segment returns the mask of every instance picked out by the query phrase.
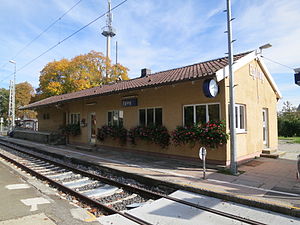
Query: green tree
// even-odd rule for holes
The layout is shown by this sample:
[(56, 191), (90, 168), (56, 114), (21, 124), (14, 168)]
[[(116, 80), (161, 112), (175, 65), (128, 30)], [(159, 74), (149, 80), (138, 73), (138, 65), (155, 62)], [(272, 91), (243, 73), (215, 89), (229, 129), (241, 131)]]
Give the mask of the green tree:
[(9, 94), (9, 90), (5, 89), (6, 88), (1, 88), (0, 91), (0, 117), (3, 117), (4, 119), (5, 125), (7, 120), (8, 114), (8, 110)]
[[(94, 51), (89, 52), (89, 53), (81, 55), (75, 57), (70, 60), (66, 59), (63, 59), (59, 61), (54, 61), (47, 64), (43, 69), (40, 74), (39, 83), (39, 87), (37, 90), (37, 94), (34, 98), (34, 101), (42, 99), (48, 97), (77, 91), (89, 88), (106, 84), (115, 81), (119, 79), (125, 80), (129, 79), (127, 74), (128, 70), (127, 68), (119, 64), (112, 65), (111, 63), (102, 53)], [(108, 74), (108, 79), (106, 78), (106, 74)]]
[(300, 136), (300, 113), (295, 106), (294, 108), (293, 105), (289, 102), (287, 101), (283, 103), (283, 107), (282, 109), (278, 114), (278, 135), (281, 136), (289, 137), (296, 136)]

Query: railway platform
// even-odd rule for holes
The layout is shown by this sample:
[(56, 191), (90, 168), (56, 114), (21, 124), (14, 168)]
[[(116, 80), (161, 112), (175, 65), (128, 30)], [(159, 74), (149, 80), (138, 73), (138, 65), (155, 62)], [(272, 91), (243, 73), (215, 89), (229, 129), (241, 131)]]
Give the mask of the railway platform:
[(31, 148), (36, 151), (43, 152), (61, 157), (66, 157), (74, 161), (83, 162), (108, 168), (112, 170), (133, 175), (166, 183), (179, 189), (190, 191), (260, 208), (295, 216), (300, 217), (300, 181), (296, 179), (297, 162), (293, 160), (281, 159), (258, 158), (238, 167), (242, 174), (235, 176), (221, 173), (216, 169), (207, 169), (206, 176), (207, 179), (203, 180), (202, 173), (201, 162), (190, 162), (182, 160), (165, 158), (166, 157), (156, 157), (133, 153), (99, 148), (95, 149), (91, 152), (82, 149), (78, 149), (74, 146), (53, 146), (17, 139), (5, 137), (1, 137), (2, 140), (22, 146)]

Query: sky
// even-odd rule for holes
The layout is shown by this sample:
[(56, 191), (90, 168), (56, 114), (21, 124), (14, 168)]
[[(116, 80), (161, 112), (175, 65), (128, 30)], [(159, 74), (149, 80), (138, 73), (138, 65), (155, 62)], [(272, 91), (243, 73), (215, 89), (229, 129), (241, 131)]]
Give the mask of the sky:
[[(129, 78), (139, 77), (141, 68), (149, 68), (154, 72), (170, 69), (225, 56), (227, 51), (226, 15), (223, 11), (226, 7), (226, 0), (128, 0), (113, 11), (113, 25), (118, 34), (112, 39), (111, 58), (115, 63), (115, 43), (118, 42), (118, 62), (129, 68)], [(92, 50), (106, 53), (106, 39), (101, 34), (101, 30), (105, 25), (106, 17), (104, 16), (28, 65), (28, 63), (44, 52), (107, 11), (107, 0), (36, 0), (0, 0), (0, 87), (9, 88), (9, 80), (13, 78), (14, 65), (8, 62), (11, 58), (16, 61), (17, 72), (16, 83), (27, 81), (37, 88), (39, 84), (39, 73), (48, 62), (65, 58), (72, 58), (78, 55), (87, 53)], [(295, 106), (300, 105), (300, 86), (294, 85), (294, 71), (291, 69), (300, 67), (300, 16), (299, 12), (300, 0), (232, 0), (232, 15), (235, 19), (232, 24), (234, 44), (233, 49), (234, 54), (256, 49), (263, 44), (271, 43), (273, 47), (262, 51), (266, 63), (283, 97), (278, 104), (278, 110), (282, 107), (283, 101), (289, 101)], [(26, 46), (50, 25), (77, 3), (78, 4), (49, 29), (28, 46)], [(117, 5), (124, 0), (112, 0), (112, 7)], [(285, 65), (280, 65), (271, 61)]]

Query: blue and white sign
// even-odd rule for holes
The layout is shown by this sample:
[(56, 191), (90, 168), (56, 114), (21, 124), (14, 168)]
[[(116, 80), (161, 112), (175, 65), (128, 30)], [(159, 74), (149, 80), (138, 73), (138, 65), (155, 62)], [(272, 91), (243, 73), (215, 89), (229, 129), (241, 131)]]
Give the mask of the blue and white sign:
[(122, 99), (122, 106), (125, 107), (129, 107), (136, 106), (138, 105), (138, 101), (137, 98), (129, 98), (127, 99)]
[(300, 68), (296, 68), (298, 69), (295, 69), (295, 75), (294, 73), (295, 80), (295, 84), (299, 85), (300, 87)]

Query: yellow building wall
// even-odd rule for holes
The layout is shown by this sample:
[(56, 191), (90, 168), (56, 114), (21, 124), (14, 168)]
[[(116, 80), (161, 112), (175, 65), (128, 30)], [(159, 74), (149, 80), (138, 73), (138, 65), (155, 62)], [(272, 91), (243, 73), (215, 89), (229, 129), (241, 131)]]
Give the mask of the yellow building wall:
[[(221, 120), (227, 121), (229, 117), (228, 112), (229, 95), (228, 84), (228, 77), (219, 82), (220, 91), (216, 98), (208, 98), (204, 96), (202, 87), (205, 80), (191, 81), (170, 85), (153, 88), (149, 88), (106, 96), (102, 96), (69, 102), (62, 105), (58, 109), (54, 107), (49, 107), (38, 110), (39, 126), (41, 130), (57, 130), (59, 126), (65, 124), (64, 113), (80, 113), (80, 118), (85, 120), (88, 124), (90, 112), (96, 113), (96, 128), (99, 128), (107, 124), (107, 112), (113, 110), (123, 110), (124, 114), (124, 127), (129, 130), (139, 124), (139, 119), (138, 110), (144, 108), (161, 107), (163, 110), (163, 124), (170, 131), (174, 130), (178, 125), (183, 125), (183, 106), (193, 104), (220, 103), (220, 110)], [(241, 160), (259, 155), (264, 148), (262, 139), (263, 135), (262, 120), (262, 109), (266, 107), (269, 111), (269, 144), (270, 149), (277, 149), (277, 129), (276, 96), (268, 80), (264, 75), (263, 80), (257, 79), (253, 79), (249, 72), (249, 64), (235, 72), (235, 98), (237, 103), (246, 105), (246, 132), (237, 134), (238, 159)], [(199, 145), (191, 146), (174, 146), (172, 143), (167, 149), (162, 149), (157, 145), (138, 140), (136, 146), (129, 143), (125, 146), (121, 146), (118, 141), (109, 139), (109, 138), (102, 143), (98, 141), (95, 144), (100, 145), (142, 151), (172, 155), (180, 157), (187, 157), (198, 158)], [(228, 144), (214, 150), (208, 149), (207, 159), (212, 162), (218, 162), (229, 163), (230, 157), (230, 145), (228, 140)], [(70, 137), (70, 143), (77, 144), (89, 144), (89, 127), (85, 126), (81, 128), (81, 135), (74, 137)], [(138, 99), (138, 106), (132, 107), (122, 107), (121, 101), (124, 96), (136, 96)], [(50, 113), (50, 120), (43, 120), (42, 116), (45, 111)], [(255, 67), (260, 68), (258, 62), (254, 61), (250, 63)], [(228, 133), (229, 131), (229, 124), (227, 123)]]
[[(58, 131), (60, 127), (64, 124), (65, 119), (64, 116), (64, 112), (62, 109), (51, 106), (47, 107), (45, 107), (38, 109), (38, 116), (37, 114), (38, 122), (38, 130), (41, 131)], [(49, 115), (49, 119), (44, 119), (44, 114), (48, 114)]]
[[(244, 66), (235, 72), (234, 78), (236, 87), (234, 88), (235, 92), (235, 100), (236, 104), (242, 104), (246, 105), (246, 132), (242, 133), (237, 133), (237, 154), (238, 160), (241, 160), (258, 155), (266, 148), (263, 143), (263, 119), (262, 112), (263, 108), (268, 108), (268, 118), (269, 132), (268, 136), (269, 140), (269, 149), (277, 149), (278, 145), (277, 126), (277, 113), (276, 108), (277, 102), (276, 95), (269, 81), (262, 70), (259, 64), (255, 59), (250, 64), (252, 65), (252, 69), (256, 69), (261, 72), (262, 79), (250, 75), (250, 68), (249, 64)], [(230, 159), (230, 146), (228, 143), (227, 148), (227, 158), (228, 164)], [(229, 87), (226, 90), (226, 99), (229, 104)], [(227, 87), (229, 84), (228, 77), (225, 80)], [(226, 108), (228, 116), (229, 107)]]
[[(222, 87), (219, 95), (215, 98), (208, 98), (203, 95), (202, 84), (203, 86), (203, 80), (198, 81), (190, 81), (182, 83), (154, 88), (145, 89), (107, 96), (102, 96), (69, 103), (63, 106), (64, 110), (69, 113), (80, 113), (82, 119), (88, 120), (89, 115), (92, 111), (96, 113), (97, 128), (107, 124), (107, 112), (111, 110), (123, 110), (124, 114), (124, 127), (129, 130), (129, 129), (139, 125), (139, 117), (138, 113), (139, 109), (143, 108), (162, 107), (163, 111), (163, 124), (170, 131), (174, 130), (179, 125), (183, 125), (183, 106), (191, 104), (220, 103), (220, 111), (221, 119), (225, 119), (225, 101), (224, 88)], [(138, 140), (136, 146), (129, 143), (125, 146), (121, 146), (122, 148), (153, 152), (179, 156), (180, 157), (187, 157), (198, 158), (199, 145), (192, 146), (178, 146), (170, 145), (167, 149), (162, 149), (157, 145)], [(209, 149), (207, 159), (217, 161), (226, 161), (226, 147), (224, 146), (216, 150)], [(88, 134), (89, 126), (81, 127), (81, 136), (70, 137), (70, 143), (83, 144), (89, 144)], [(122, 97), (132, 95), (138, 97), (138, 106), (134, 107), (122, 107), (121, 103)], [(116, 147), (120, 147), (118, 141), (110, 140), (106, 140), (102, 143), (97, 141), (97, 145), (102, 145)], [(92, 105), (88, 104), (92, 102), (97, 104)], [(224, 86), (224, 81), (223, 81), (220, 86)]]

